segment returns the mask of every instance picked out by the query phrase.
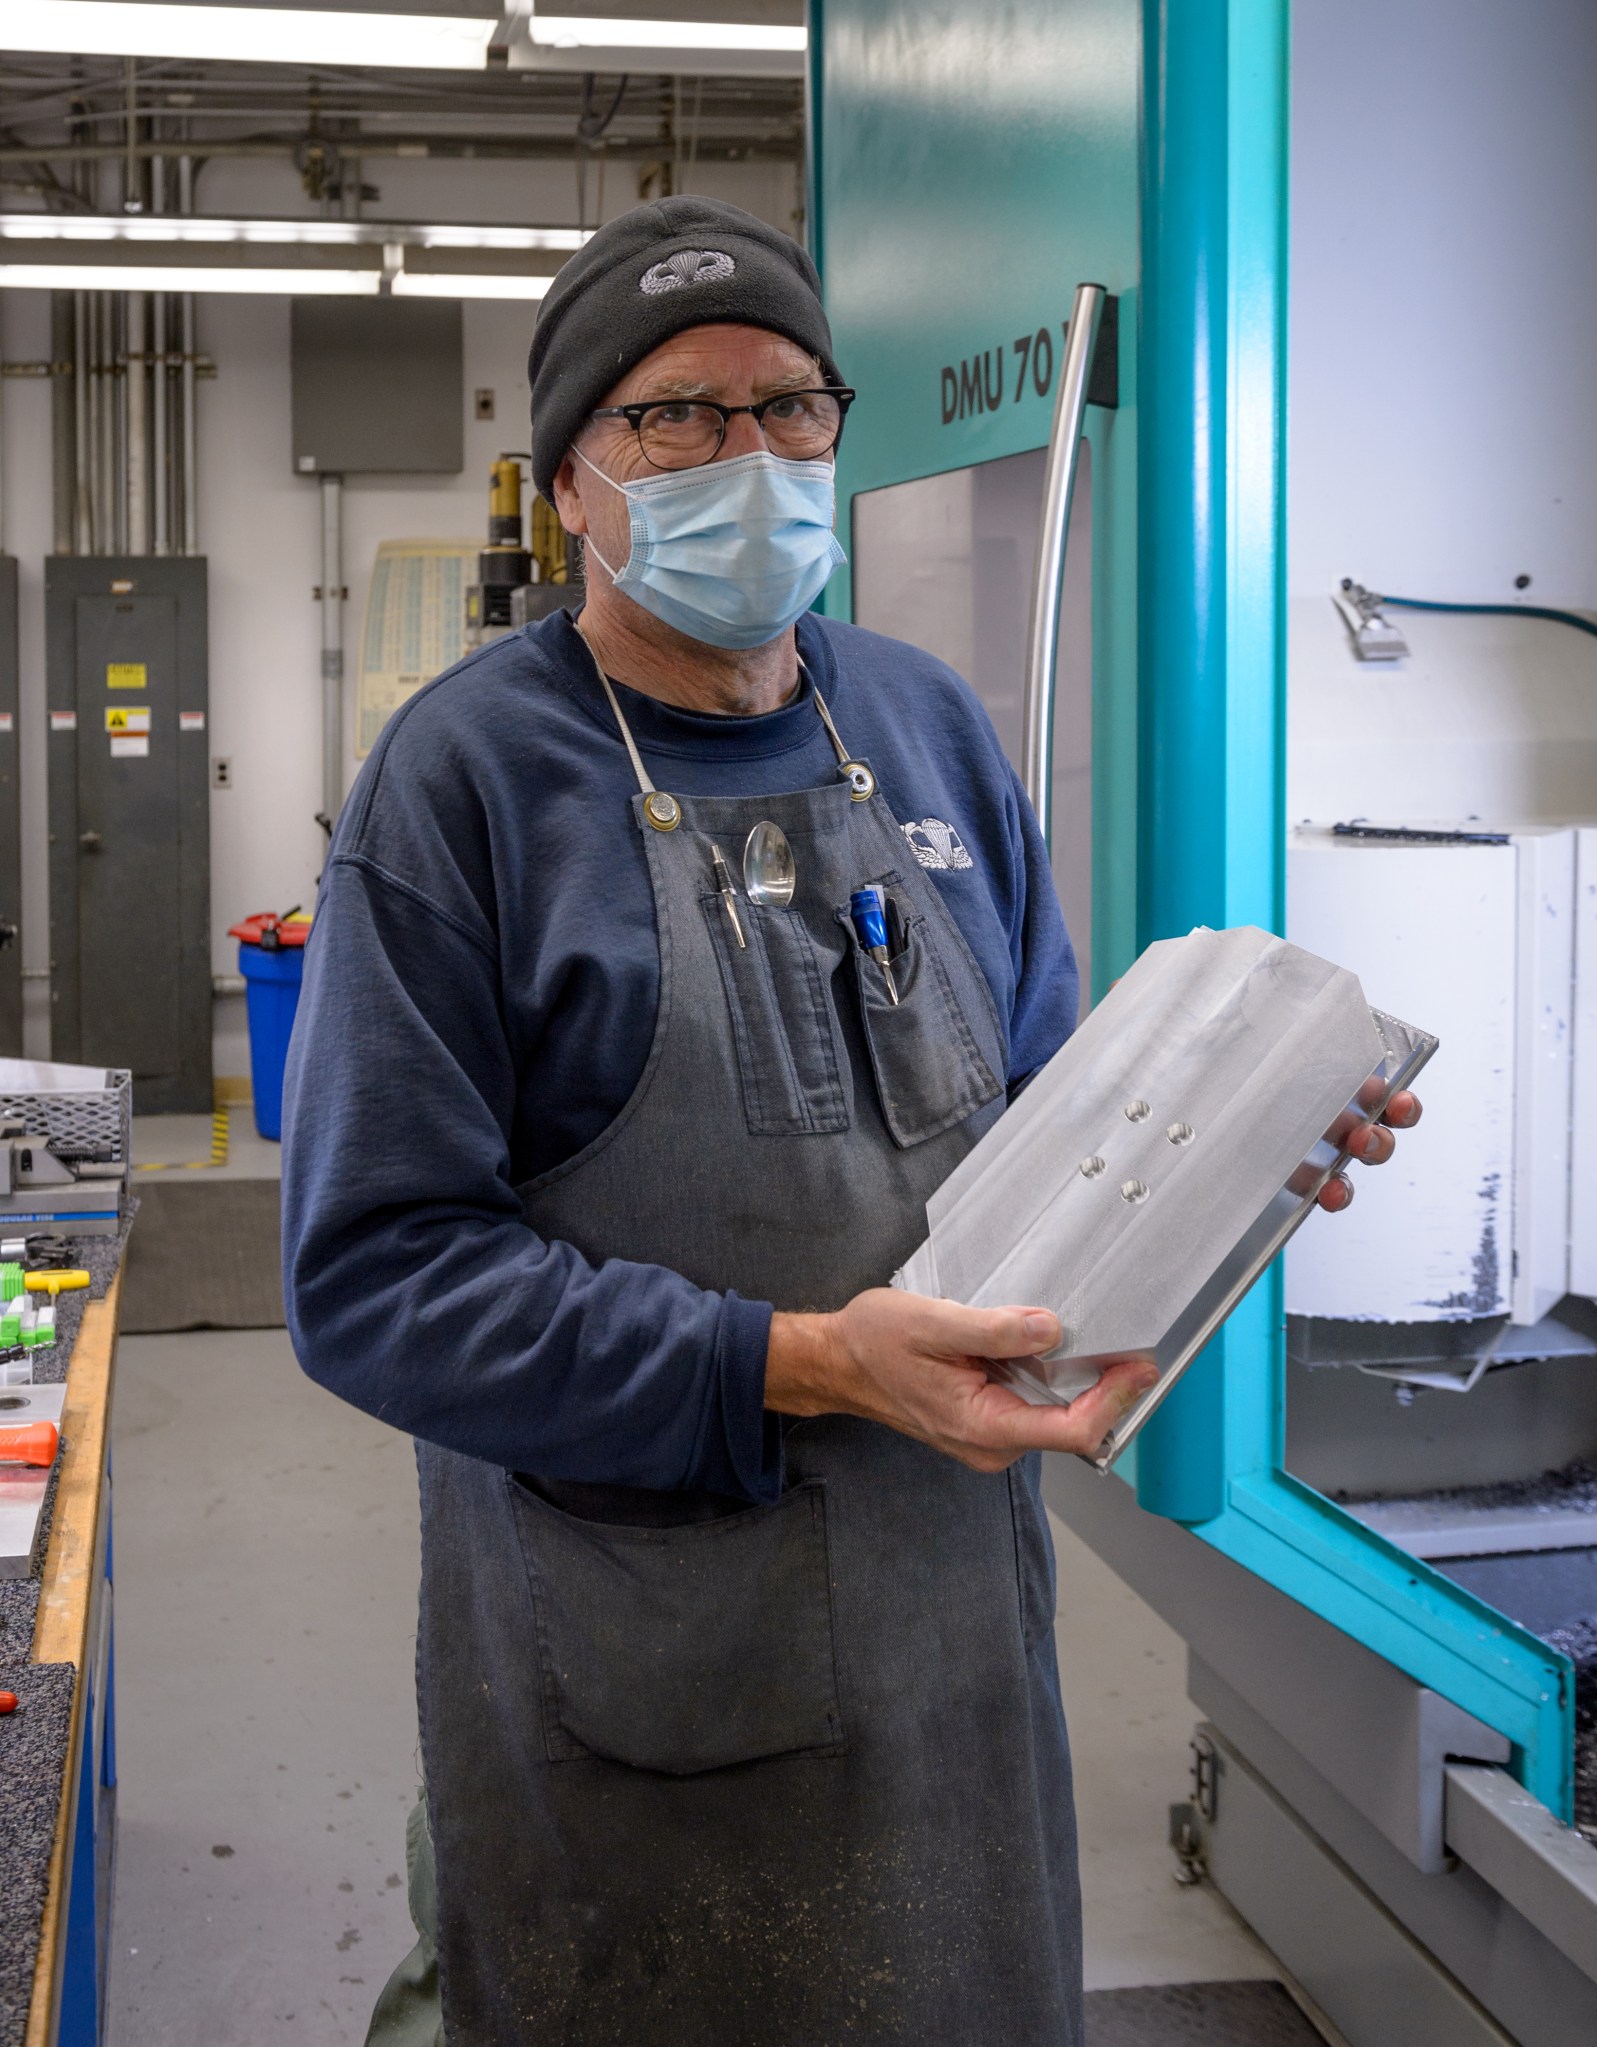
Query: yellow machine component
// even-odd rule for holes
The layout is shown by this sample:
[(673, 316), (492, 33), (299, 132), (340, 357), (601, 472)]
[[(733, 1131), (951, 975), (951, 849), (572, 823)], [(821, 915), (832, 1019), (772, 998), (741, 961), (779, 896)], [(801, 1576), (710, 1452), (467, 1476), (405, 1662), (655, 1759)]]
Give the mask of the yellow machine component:
[(523, 475), (520, 460), (501, 455), (492, 465), (490, 487), (490, 536), (493, 544), (520, 548), (522, 539), (521, 502)]
[(564, 585), (568, 580), (568, 537), (553, 507), (540, 495), (535, 495), (532, 504), (531, 527), (531, 552), (538, 569), (537, 581)]

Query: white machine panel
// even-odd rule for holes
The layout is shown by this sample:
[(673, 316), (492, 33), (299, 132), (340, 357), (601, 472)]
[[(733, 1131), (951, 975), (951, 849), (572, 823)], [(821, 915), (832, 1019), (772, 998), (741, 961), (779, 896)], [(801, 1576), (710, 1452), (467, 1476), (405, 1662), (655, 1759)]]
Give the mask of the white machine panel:
[(1367, 996), (1398, 1015), (1421, 1017), (1441, 1043), (1424, 1077), (1425, 1122), (1379, 1173), (1351, 1169), (1357, 1200), (1333, 1228), (1302, 1231), (1287, 1248), (1285, 1268), (1286, 1309), (1291, 1314), (1373, 1321), (1444, 1321), (1509, 1312), (1514, 1181), (1514, 1068), (1518, 885), (1516, 846), (1432, 846), (1333, 839), (1326, 830), (1296, 832), (1288, 852), (1288, 936), (1294, 944), (1346, 964), (1359, 974)]
[(1519, 876), (1518, 999), (1515, 1070), (1514, 1265), (1510, 1312), (1515, 1323), (1528, 1326), (1540, 1320), (1566, 1293), (1570, 1239), (1570, 1167), (1573, 1048), (1572, 1019), (1575, 833), (1555, 831), (1515, 837)]
[(1570, 1239), (1568, 1291), (1597, 1300), (1597, 828), (1587, 827), (1577, 831), (1574, 924), (1574, 1062), (1572, 1090), (1570, 1177)]

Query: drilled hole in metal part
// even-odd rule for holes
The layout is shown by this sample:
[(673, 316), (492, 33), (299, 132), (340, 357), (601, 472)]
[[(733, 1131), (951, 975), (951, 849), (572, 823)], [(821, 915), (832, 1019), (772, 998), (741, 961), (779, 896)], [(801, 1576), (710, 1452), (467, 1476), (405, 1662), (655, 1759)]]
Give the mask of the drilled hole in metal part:
[(1128, 1120), (1139, 1122), (1146, 1120), (1152, 1114), (1150, 1105), (1147, 1101), (1140, 1099), (1134, 1099), (1126, 1105), (1125, 1114)]
[(1195, 1135), (1192, 1126), (1184, 1122), (1175, 1122), (1169, 1126), (1166, 1133), (1168, 1141), (1173, 1145), (1181, 1146), (1190, 1143)]
[(1130, 1204), (1139, 1204), (1147, 1198), (1150, 1190), (1145, 1182), (1133, 1179), (1123, 1183), (1120, 1190), (1122, 1198)]
[(11, 1395), (0, 1395), (0, 1410), (11, 1410), (25, 1407), (30, 1404), (27, 1397), (13, 1394)]
[(1080, 1169), (1082, 1175), (1090, 1179), (1100, 1176), (1106, 1169), (1106, 1162), (1101, 1156), (1093, 1155), (1083, 1160)]

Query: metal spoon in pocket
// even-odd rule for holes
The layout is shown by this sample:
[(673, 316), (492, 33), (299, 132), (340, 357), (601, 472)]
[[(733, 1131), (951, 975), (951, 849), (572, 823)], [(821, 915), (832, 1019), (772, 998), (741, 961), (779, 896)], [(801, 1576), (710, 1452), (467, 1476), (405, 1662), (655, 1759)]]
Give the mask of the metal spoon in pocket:
[(791, 847), (781, 828), (768, 819), (755, 824), (748, 835), (743, 852), (742, 867), (746, 893), (751, 902), (766, 908), (783, 909), (791, 903), (796, 889), (796, 869)]

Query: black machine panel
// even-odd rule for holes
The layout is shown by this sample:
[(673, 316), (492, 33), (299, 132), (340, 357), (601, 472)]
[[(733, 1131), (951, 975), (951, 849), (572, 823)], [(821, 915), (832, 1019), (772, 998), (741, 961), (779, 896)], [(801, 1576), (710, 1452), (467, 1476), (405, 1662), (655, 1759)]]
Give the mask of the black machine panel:
[(208, 1112), (212, 1106), (205, 563), (192, 558), (52, 557), (46, 567), (51, 867), (52, 1053), (58, 1059), (131, 1068), (141, 1112)]

